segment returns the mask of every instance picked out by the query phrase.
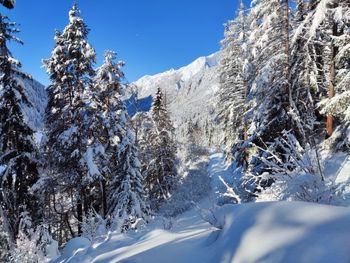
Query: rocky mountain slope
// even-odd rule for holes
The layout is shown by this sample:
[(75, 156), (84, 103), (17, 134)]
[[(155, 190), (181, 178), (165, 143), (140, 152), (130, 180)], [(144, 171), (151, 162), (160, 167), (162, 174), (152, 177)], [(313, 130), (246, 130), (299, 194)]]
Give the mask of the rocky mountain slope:
[(215, 115), (214, 111), (216, 102), (215, 95), (219, 85), (218, 69), (219, 57), (219, 52), (206, 57), (200, 57), (190, 64), (179, 69), (172, 69), (163, 73), (151, 76), (145, 76), (133, 83), (138, 89), (138, 106), (139, 110), (146, 111), (150, 109), (152, 102), (152, 98), (155, 94), (158, 88), (161, 88), (165, 94), (169, 111), (176, 127), (177, 134), (179, 139), (184, 139), (189, 125), (194, 125), (199, 136), (195, 136), (202, 139), (199, 144), (208, 145), (210, 141), (215, 141), (219, 139), (214, 135), (215, 119)]

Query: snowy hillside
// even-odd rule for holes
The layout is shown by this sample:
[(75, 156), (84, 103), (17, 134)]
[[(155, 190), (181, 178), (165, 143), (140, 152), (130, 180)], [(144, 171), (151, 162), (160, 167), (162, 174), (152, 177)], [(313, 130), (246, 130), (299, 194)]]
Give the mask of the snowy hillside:
[[(207, 184), (211, 184), (209, 188), (205, 190), (206, 197), (200, 201), (197, 207), (178, 216), (168, 219), (158, 216), (145, 228), (123, 234), (113, 232), (94, 238), (92, 242), (84, 237), (77, 238), (70, 241), (64, 249), (61, 256), (53, 263), (75, 263), (86, 262), (153, 263), (157, 262), (190, 263), (196, 262), (211, 263), (254, 263), (258, 262), (281, 263), (291, 262), (310, 263), (326, 263), (330, 262), (341, 263), (350, 262), (350, 255), (346, 244), (350, 244), (350, 211), (348, 207), (340, 207), (300, 202), (265, 202), (234, 205), (225, 205), (220, 207), (215, 205), (223, 193), (225, 188), (220, 179), (230, 174), (229, 167), (224, 163), (222, 154), (212, 154), (207, 166), (207, 173), (203, 172), (199, 178), (188, 186), (192, 191), (185, 191), (181, 194), (186, 195), (186, 199), (191, 200), (190, 194)], [(348, 174), (347, 163), (337, 163), (338, 158), (327, 164), (335, 170)]]
[(174, 226), (171, 230), (164, 230), (160, 221), (156, 222), (149, 226), (149, 230), (125, 235), (111, 233), (106, 237), (93, 244), (88, 239), (80, 238), (71, 241), (64, 251), (63, 255), (56, 263), (71, 262), (97, 262), (152, 263), (156, 262), (181, 263), (187, 263), (200, 262), (204, 263), (255, 262), (301, 262), (309, 263), (313, 262), (324, 263), (333, 262), (337, 263), (350, 261), (350, 256), (346, 244), (350, 244), (350, 209), (298, 202), (276, 202), (239, 205), (226, 205), (213, 212), (220, 228), (215, 228), (207, 223), (194, 211), (188, 212), (176, 219)]
[(216, 102), (215, 95), (218, 89), (218, 76), (217, 67), (220, 56), (218, 52), (207, 57), (201, 57), (190, 64), (177, 70), (173, 69), (153, 76), (146, 76), (133, 83), (138, 87), (139, 108), (145, 111), (149, 111), (152, 101), (149, 97), (153, 97), (159, 87), (161, 88), (166, 95), (168, 107), (172, 118), (176, 125), (178, 135), (182, 135), (186, 130), (186, 123), (191, 120), (192, 124), (198, 124), (201, 128), (205, 127), (206, 123), (212, 127), (213, 121), (215, 117), (214, 111)]
[(28, 79), (21, 79), (21, 80), (26, 88), (26, 92), (29, 100), (32, 105), (30, 106), (26, 105), (22, 105), (23, 113), (24, 111), (24, 116), (26, 121), (34, 131), (39, 131), (43, 129), (44, 121), (43, 119), (47, 102), (47, 95), (44, 86), (35, 80), (26, 78)]

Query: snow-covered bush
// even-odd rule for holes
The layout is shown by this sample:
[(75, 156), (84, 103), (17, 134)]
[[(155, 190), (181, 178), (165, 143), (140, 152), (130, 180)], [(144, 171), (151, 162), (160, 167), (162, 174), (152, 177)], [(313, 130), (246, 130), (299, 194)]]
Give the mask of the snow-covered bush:
[(159, 212), (166, 217), (174, 217), (184, 212), (193, 207), (193, 204), (198, 202), (207, 195), (210, 190), (210, 179), (206, 173), (207, 162), (200, 162), (192, 165), (192, 167), (182, 167), (184, 176), (181, 179), (179, 183), (175, 186), (175, 190), (171, 196), (161, 207)]
[(29, 213), (24, 212), (19, 227), (19, 233), (16, 240), (15, 248), (11, 252), (11, 261), (17, 263), (37, 263), (48, 262), (58, 257), (59, 256), (58, 243), (57, 241), (53, 240), (46, 226), (42, 225), (37, 226), (35, 229), (32, 226), (32, 221), (28, 214)]
[(259, 193), (257, 199), (259, 201), (279, 201), (283, 200), (294, 201), (303, 201), (325, 203), (329, 203), (331, 198), (335, 194), (335, 190), (332, 181), (326, 179), (323, 173), (323, 169), (321, 166), (321, 162), (316, 148), (308, 149), (303, 149), (298, 142), (294, 135), (288, 132), (283, 132), (282, 136), (279, 138), (265, 150), (266, 156), (260, 160), (268, 167), (259, 177), (259, 181), (272, 182), (270, 186), (258, 189)]
[(90, 210), (89, 214), (85, 217), (82, 226), (82, 232), (83, 232), (82, 236), (87, 238), (88, 239), (92, 242), (97, 238), (99, 237), (107, 234), (107, 220), (103, 219), (101, 215), (100, 215), (94, 210)]

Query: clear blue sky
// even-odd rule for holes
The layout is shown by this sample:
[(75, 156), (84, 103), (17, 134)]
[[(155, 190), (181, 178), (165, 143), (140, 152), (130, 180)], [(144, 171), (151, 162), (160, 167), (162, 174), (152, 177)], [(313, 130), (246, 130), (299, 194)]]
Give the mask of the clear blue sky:
[[(127, 80), (131, 82), (144, 75), (149, 75), (165, 71), (171, 68), (177, 68), (185, 65), (200, 56), (211, 54), (219, 50), (219, 43), (223, 35), (223, 23), (234, 17), (240, 0), (78, 0), (78, 5), (82, 12), (82, 16), (91, 30), (89, 40), (96, 50), (98, 55), (97, 67), (102, 59), (104, 51), (108, 49), (117, 51), (119, 59), (126, 61), (125, 71)], [(11, 45), (12, 54), (22, 62), (24, 70), (32, 75), (43, 84), (49, 84), (47, 75), (42, 67), (41, 59), (49, 57), (54, 44), (53, 39), (55, 29), (63, 30), (68, 21), (68, 12), (74, 0), (17, 0), (16, 9), (7, 11), (1, 6), (0, 11), (8, 15), (12, 21), (18, 22), (21, 26), (21, 32), (19, 36), (24, 42), (24, 46)]]

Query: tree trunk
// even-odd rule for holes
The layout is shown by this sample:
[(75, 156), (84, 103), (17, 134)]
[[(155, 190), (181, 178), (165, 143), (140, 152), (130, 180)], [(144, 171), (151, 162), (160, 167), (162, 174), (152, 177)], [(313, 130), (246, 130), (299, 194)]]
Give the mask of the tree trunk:
[[(329, 98), (333, 98), (335, 95), (335, 83), (336, 71), (335, 58), (339, 52), (338, 47), (336, 47), (333, 42), (331, 48), (332, 52), (331, 59), (329, 82), (328, 95)], [(327, 138), (331, 136), (332, 136), (334, 129), (334, 119), (332, 114), (328, 114), (326, 122), (326, 136)], [(337, 22), (333, 21), (333, 27), (332, 32), (333, 36), (338, 36), (338, 26)], [(337, 4), (333, 4), (336, 5), (335, 8)]]
[(107, 216), (107, 206), (106, 189), (106, 185), (105, 180), (101, 180), (103, 181), (100, 181), (101, 195), (102, 213), (104, 220)]
[(78, 235), (81, 235), (82, 233), (82, 224), (81, 226), (83, 219), (83, 198), (82, 191), (79, 191), (77, 199), (77, 212), (78, 228)]
[(285, 92), (287, 107), (289, 106), (290, 86), (290, 80), (289, 82), (290, 76), (290, 55), (289, 30), (290, 26), (289, 15), (289, 0), (282, 0), (281, 6), (282, 10), (283, 23), (284, 47), (284, 53), (286, 58), (285, 65), (285, 82), (286, 80), (285, 88)]

